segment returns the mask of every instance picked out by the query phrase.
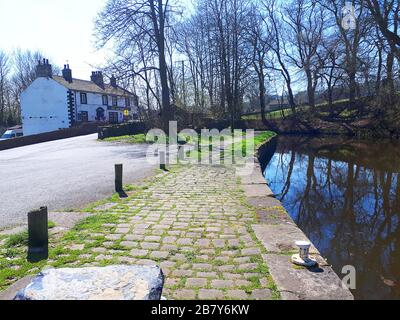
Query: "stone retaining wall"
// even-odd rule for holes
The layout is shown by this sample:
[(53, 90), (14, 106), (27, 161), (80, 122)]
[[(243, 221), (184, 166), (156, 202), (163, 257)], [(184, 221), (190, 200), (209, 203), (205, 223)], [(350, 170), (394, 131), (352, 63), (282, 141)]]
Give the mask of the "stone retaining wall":
[(342, 281), (314, 246), (312, 246), (311, 254), (318, 261), (319, 267), (312, 269), (307, 269), (294, 266), (291, 262), (291, 256), (298, 252), (294, 242), (301, 240), (311, 242), (303, 232), (298, 228), (281, 203), (275, 196), (268, 186), (262, 173), (266, 169), (261, 167), (260, 161), (271, 158), (276, 147), (276, 140), (272, 139), (259, 148), (257, 155), (255, 156), (256, 168), (251, 176), (245, 177), (242, 181), (248, 202), (256, 209), (259, 222), (252, 227), (259, 241), (263, 244), (267, 251), (263, 258), (269, 268), (270, 273), (277, 286), (283, 300), (354, 300), (353, 296), (349, 290), (342, 287)]
[(41, 134), (22, 137), (17, 138), (3, 141), (0, 141), (0, 151), (9, 149), (41, 143), (46, 142), (58, 140), (85, 135), (92, 134), (97, 132), (98, 124), (89, 124), (79, 127), (75, 127)]

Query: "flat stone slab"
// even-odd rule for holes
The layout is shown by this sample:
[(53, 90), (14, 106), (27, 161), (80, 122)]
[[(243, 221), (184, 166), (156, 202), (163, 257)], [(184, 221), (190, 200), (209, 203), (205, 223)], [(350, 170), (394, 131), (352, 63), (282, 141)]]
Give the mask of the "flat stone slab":
[(117, 206), (116, 203), (105, 203), (107, 204), (103, 204), (94, 208), (93, 210), (96, 211), (106, 211), (111, 209)]
[(244, 185), (243, 188), (247, 197), (272, 197), (275, 195), (274, 194), (269, 187), (265, 184), (266, 185)]
[[(257, 198), (250, 198), (248, 199), (249, 203), (257, 209), (264, 209), (274, 207), (278, 207), (283, 208), (282, 203), (277, 199), (273, 197), (267, 197), (259, 198), (255, 197)], [(287, 216), (286, 210), (285, 213)]]
[[(309, 241), (305, 234), (295, 225), (291, 224), (281, 224), (279, 225), (253, 225), (252, 227), (259, 241), (261, 241), (264, 246), (268, 252), (281, 254), (284, 253), (297, 253), (299, 250), (295, 243), (297, 241)], [(319, 251), (318, 251), (313, 244), (310, 250), (310, 254), (320, 255)]]
[(349, 290), (342, 287), (341, 281), (331, 267), (322, 267), (315, 271), (311, 271), (305, 268), (299, 268), (294, 266), (290, 260), (290, 256), (271, 254), (263, 255), (263, 260), (267, 263), (272, 277), (280, 291), (282, 300), (354, 300), (353, 296)]
[(252, 174), (248, 175), (242, 177), (242, 184), (247, 185), (258, 185), (256, 184), (265, 185), (267, 183), (263, 176), (261, 175), (257, 172), (253, 172)]
[[(92, 213), (76, 212), (49, 212), (49, 220), (55, 223), (57, 226), (50, 231), (52, 234), (62, 232), (73, 228), (80, 221), (93, 215)], [(13, 235), (27, 230), (27, 225), (23, 225), (14, 228), (0, 231), (0, 235), (5, 236)]]
[(31, 283), (34, 277), (35, 276), (28, 276), (23, 278), (16, 282), (7, 289), (4, 291), (0, 293), (0, 301), (5, 301), (14, 300), (15, 297), (19, 291), (23, 289)]
[(1, 236), (8, 236), (12, 235), (17, 234), (26, 230), (26, 227), (24, 226), (20, 226), (9, 229), (1, 230), (0, 233)]
[(82, 220), (87, 218), (93, 215), (92, 213), (70, 212), (50, 212), (49, 215), (49, 220), (54, 222), (58, 228), (69, 229), (73, 228), (76, 224)]
[(253, 206), (257, 212), (258, 222), (260, 224), (294, 224), (293, 220), (290, 217), (287, 212), (278, 199), (271, 197), (253, 197), (247, 199), (249, 204)]
[(70, 269), (47, 269), (34, 278), (28, 286), (17, 294), (14, 300), (124, 300), (161, 300), (161, 298), (164, 282), (164, 276), (160, 268), (155, 266), (110, 266), (105, 268), (97, 267)]

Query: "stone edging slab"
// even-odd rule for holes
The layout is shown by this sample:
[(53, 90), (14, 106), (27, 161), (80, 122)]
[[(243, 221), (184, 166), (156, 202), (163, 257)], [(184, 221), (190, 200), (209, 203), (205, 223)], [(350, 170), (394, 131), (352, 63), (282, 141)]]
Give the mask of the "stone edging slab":
[[(263, 258), (269, 268), (271, 275), (277, 286), (283, 300), (355, 300), (349, 289), (342, 287), (342, 283), (338, 275), (334, 272), (332, 268), (321, 255), (313, 244), (310, 254), (318, 260), (319, 267), (312, 270), (297, 267), (292, 264), (290, 260), (292, 254), (297, 253), (298, 250), (295, 245), (295, 241), (300, 240), (306, 240), (311, 242), (303, 232), (298, 228), (280, 202), (275, 198), (273, 193), (268, 186), (263, 176), (261, 166), (258, 159), (261, 154), (257, 154), (254, 158), (255, 168), (252, 174), (242, 179), (242, 186), (245, 192), (248, 202), (255, 207), (260, 223), (252, 226), (255, 233), (259, 241), (263, 244), (267, 251)], [(272, 141), (270, 140), (259, 149), (265, 149), (265, 145)]]

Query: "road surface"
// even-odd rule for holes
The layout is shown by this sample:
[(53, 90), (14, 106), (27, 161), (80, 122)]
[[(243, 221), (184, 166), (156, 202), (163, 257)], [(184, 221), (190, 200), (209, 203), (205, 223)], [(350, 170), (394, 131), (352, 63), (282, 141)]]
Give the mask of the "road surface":
[(85, 136), (44, 143), (8, 150), (0, 151), (0, 230), (25, 224), (28, 211), (47, 205), (50, 211), (63, 211), (73, 208), (80, 208), (90, 203), (106, 198), (114, 193), (114, 163), (124, 163), (124, 184), (133, 183), (152, 174), (155, 166), (145, 160), (147, 145), (127, 145), (102, 142), (97, 141), (97, 135)]

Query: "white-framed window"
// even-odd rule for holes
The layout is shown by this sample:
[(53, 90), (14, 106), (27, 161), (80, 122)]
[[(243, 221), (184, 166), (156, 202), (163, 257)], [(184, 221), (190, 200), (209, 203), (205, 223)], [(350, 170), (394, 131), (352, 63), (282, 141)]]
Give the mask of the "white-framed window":
[(125, 105), (126, 107), (130, 107), (131, 105), (131, 101), (129, 97), (126, 97), (125, 100)]
[(89, 122), (89, 116), (87, 111), (83, 111), (79, 112), (77, 116), (77, 120), (80, 122)]
[(103, 95), (102, 98), (102, 103), (104, 106), (108, 106), (108, 96), (107, 95)]
[(80, 100), (81, 104), (87, 104), (87, 94), (82, 92), (80, 94)]
[(112, 99), (112, 106), (114, 107), (118, 106), (118, 98), (115, 96), (113, 96)]

